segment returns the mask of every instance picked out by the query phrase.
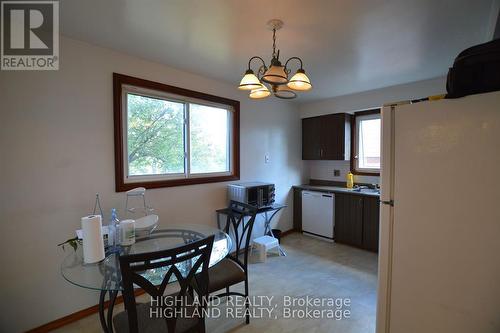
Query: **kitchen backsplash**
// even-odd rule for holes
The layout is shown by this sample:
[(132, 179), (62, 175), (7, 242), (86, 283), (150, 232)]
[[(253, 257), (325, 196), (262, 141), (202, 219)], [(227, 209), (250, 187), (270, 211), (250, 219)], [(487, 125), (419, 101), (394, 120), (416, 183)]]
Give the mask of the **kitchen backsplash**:
[[(345, 182), (347, 173), (350, 171), (350, 161), (322, 161), (318, 160), (316, 161), (304, 161), (306, 169), (309, 174), (309, 179), (327, 180)], [(354, 183), (366, 183), (370, 184), (375, 183), (380, 184), (380, 176), (362, 176), (354, 175)], [(340, 170), (340, 176), (334, 176), (334, 170)]]

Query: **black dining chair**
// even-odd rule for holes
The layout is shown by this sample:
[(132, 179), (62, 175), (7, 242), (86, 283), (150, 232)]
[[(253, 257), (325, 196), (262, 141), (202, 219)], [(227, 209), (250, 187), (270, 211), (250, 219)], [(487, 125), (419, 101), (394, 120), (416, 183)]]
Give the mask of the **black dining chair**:
[[(257, 208), (247, 204), (231, 201), (227, 211), (227, 219), (224, 231), (228, 234), (233, 233), (236, 247), (234, 252), (229, 254), (227, 257), (209, 269), (209, 284), (208, 289), (210, 294), (225, 288), (225, 292), (214, 295), (216, 297), (221, 297), (238, 296), (245, 297), (246, 315), (246, 322), (248, 325), (250, 318), (248, 308), (249, 308), (248, 295), (249, 295), (248, 276), (248, 255), (250, 247), (251, 236), (257, 213)], [(230, 287), (244, 281), (244, 293), (230, 291)], [(243, 261), (239, 260), (242, 254)]]
[[(208, 272), (209, 262), (214, 240), (214, 235), (171, 249), (141, 254), (122, 255), (119, 259), (122, 276), (124, 304), (126, 310), (116, 315), (113, 319), (114, 328), (118, 332), (144, 333), (151, 332), (205, 332), (205, 323), (203, 314), (206, 310), (208, 298)], [(151, 269), (164, 269), (165, 273), (160, 284), (155, 285), (142, 275)], [(154, 299), (150, 304), (136, 303), (134, 292), (134, 285), (141, 288)], [(179, 285), (177, 294), (164, 295), (166, 287), (175, 278)]]

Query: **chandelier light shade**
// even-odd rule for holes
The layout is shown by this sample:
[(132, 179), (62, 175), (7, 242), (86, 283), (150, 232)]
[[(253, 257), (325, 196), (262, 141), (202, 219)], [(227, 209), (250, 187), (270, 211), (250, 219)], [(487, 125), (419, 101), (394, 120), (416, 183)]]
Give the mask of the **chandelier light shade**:
[(255, 99), (260, 99), (265, 98), (271, 95), (271, 93), (268, 88), (264, 85), (263, 84), (260, 88), (252, 90), (251, 91), (249, 95), (250, 98)]
[(271, 65), (269, 69), (265, 72), (261, 79), (266, 83), (268, 83), (274, 85), (279, 85), (286, 84), (288, 81), (287, 74), (285, 70), (285, 69), (286, 68), (279, 63), (275, 65)]
[(298, 69), (296, 73), (289, 81), (287, 85), (289, 88), (294, 90), (301, 91), (307, 91), (311, 89), (312, 87), (310, 80), (305, 73), (306, 72), (302, 69)]
[(240, 83), (238, 88), (241, 90), (252, 90), (257, 89), (262, 87), (262, 85), (257, 77), (251, 69), (250, 69), (245, 72), (245, 74)]
[(274, 87), (273, 86), (274, 95), (275, 97), (283, 99), (293, 99), (297, 97), (297, 95), (294, 91), (287, 87), (287, 85), (279, 85)]
[[(249, 97), (253, 99), (264, 99), (272, 94), (276, 97), (284, 99), (292, 99), (298, 96), (295, 91), (305, 92), (313, 88), (311, 82), (305, 73), (302, 60), (298, 57), (292, 57), (287, 60), (283, 66), (279, 59), (280, 50), (276, 50), (276, 31), (280, 29), (283, 25), (282, 20), (274, 19), (269, 21), (267, 25), (273, 32), (273, 40), (272, 57), (269, 68), (261, 57), (257, 56), (251, 57), (248, 62), (248, 67), (238, 87), (241, 90), (250, 90)], [(294, 60), (299, 62), (300, 67), (290, 80), (288, 77), (291, 71), (288, 66), (289, 62)], [(253, 60), (258, 60), (262, 63), (256, 73), (252, 70), (251, 65)]]

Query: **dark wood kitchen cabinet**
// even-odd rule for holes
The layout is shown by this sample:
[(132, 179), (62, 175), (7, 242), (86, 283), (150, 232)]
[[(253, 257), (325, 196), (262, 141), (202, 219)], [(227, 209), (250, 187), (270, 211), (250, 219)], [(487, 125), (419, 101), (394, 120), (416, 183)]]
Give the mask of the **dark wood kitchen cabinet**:
[(309, 118), (302, 119), (302, 160), (317, 160), (321, 159), (321, 138), (320, 140), (321, 117), (315, 117)]
[(298, 188), (294, 188), (293, 191), (293, 229), (299, 232), (302, 232), (302, 189)]
[(338, 113), (322, 116), (302, 119), (302, 156), (303, 160), (350, 160), (351, 127), (352, 115), (344, 113)]
[(378, 252), (379, 242), (379, 221), (380, 207), (379, 198), (375, 197), (364, 197), (363, 200), (363, 248), (374, 252)]
[(379, 235), (379, 198), (375, 197), (358, 195), (336, 193), (335, 198), (335, 219), (334, 236), (336, 242), (345, 244), (376, 252), (378, 251)]
[(358, 247), (362, 247), (363, 243), (363, 197), (358, 195), (338, 194), (335, 195), (335, 214), (334, 237), (336, 242)]

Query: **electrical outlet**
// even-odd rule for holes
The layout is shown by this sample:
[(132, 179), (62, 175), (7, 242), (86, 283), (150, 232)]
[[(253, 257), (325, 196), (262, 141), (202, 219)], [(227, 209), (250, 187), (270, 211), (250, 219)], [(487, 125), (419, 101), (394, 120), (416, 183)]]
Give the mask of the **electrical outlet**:
[(334, 175), (335, 177), (339, 177), (340, 175), (340, 170), (334, 169)]
[(270, 161), (270, 157), (269, 154), (266, 154), (265, 157), (265, 162), (267, 165)]

